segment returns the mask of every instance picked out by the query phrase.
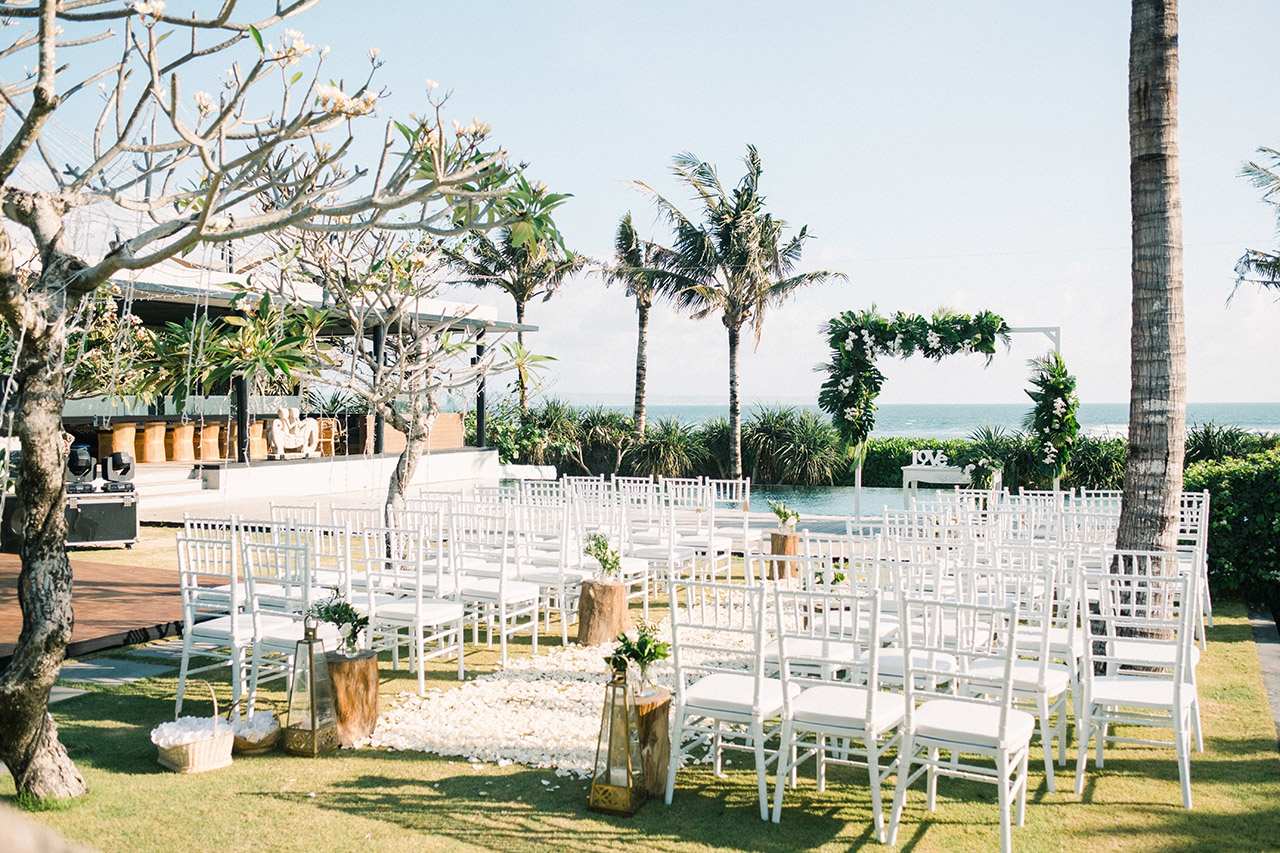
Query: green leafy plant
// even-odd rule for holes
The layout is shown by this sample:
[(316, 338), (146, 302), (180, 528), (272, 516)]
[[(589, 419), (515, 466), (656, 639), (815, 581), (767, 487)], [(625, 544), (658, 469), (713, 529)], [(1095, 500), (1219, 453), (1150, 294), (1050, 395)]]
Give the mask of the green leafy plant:
[(1064, 361), (1057, 351), (1029, 361), (1032, 371), (1031, 382), (1034, 387), (1026, 392), (1035, 404), (1024, 420), (1023, 426), (1039, 444), (1039, 462), (1050, 480), (1059, 480), (1063, 477), (1079, 431), (1077, 413), (1079, 402), (1076, 392), (1076, 379), (1067, 369)]
[(343, 638), (344, 647), (347, 654), (354, 654), (358, 648), (360, 635), (366, 630), (369, 624), (368, 616), (360, 614), (344, 597), (337, 587), (333, 587), (330, 597), (314, 604), (308, 612), (309, 616), (323, 622), (335, 625)]
[(610, 545), (604, 534), (594, 533), (587, 538), (587, 543), (584, 549), (584, 554), (593, 558), (598, 562), (599, 566), (598, 576), (602, 579), (608, 579), (616, 576), (621, 571), (621, 559), (617, 550)]
[(604, 659), (615, 670), (625, 669), (629, 663), (635, 663), (639, 670), (641, 686), (647, 684), (649, 667), (654, 663), (668, 658), (670, 654), (670, 644), (658, 638), (657, 625), (646, 620), (638, 620), (634, 639), (626, 633), (619, 634), (616, 639), (617, 645), (611, 655)]
[(796, 524), (800, 517), (800, 513), (788, 507), (785, 502), (768, 499), (767, 501), (770, 508), (777, 518), (779, 530), (785, 532), (793, 532)]

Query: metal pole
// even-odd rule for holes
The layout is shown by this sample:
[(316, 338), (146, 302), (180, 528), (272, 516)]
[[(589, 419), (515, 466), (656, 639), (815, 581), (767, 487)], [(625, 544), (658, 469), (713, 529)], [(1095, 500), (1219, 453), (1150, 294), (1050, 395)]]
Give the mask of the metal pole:
[[(476, 398), (476, 446), (483, 449), (486, 445), (486, 404), (485, 381), (483, 377), (478, 380)], [(471, 359), (473, 364), (479, 363), (485, 353), (484, 332), (482, 329), (477, 336), (477, 342), (476, 355)]]
[(235, 378), (235, 387), (236, 409), (235, 414), (238, 433), (237, 448), (237, 461), (246, 462), (249, 458), (250, 425), (249, 408), (249, 387), (248, 376), (238, 374)]
[[(373, 357), (375, 364), (375, 374), (381, 371), (383, 364), (386, 329), (385, 324), (380, 324), (373, 327)], [(374, 433), (373, 452), (378, 455), (384, 452), (385, 425), (382, 415), (374, 411)]]

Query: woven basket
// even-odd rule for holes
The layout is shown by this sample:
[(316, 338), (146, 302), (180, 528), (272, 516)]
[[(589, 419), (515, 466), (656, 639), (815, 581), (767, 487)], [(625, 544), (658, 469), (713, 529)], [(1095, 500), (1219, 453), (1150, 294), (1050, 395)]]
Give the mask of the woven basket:
[[(198, 773), (216, 769), (230, 765), (232, 760), (233, 733), (229, 730), (217, 732), (206, 738), (194, 742), (167, 747), (158, 747), (158, 763), (167, 769), (183, 774)], [(217, 701), (212, 685), (203, 681), (209, 689), (214, 705), (214, 720), (220, 719), (218, 711)], [(175, 721), (178, 714), (175, 710)]]
[[(279, 721), (278, 704), (273, 700), (259, 699), (257, 704), (269, 704), (274, 712), (276, 726), (259, 740), (253, 740), (241, 737), (233, 734), (233, 753), (240, 755), (257, 755), (266, 753), (274, 750), (278, 743), (281, 729)], [(229, 723), (236, 706), (240, 700), (236, 701), (227, 711), (227, 718)]]

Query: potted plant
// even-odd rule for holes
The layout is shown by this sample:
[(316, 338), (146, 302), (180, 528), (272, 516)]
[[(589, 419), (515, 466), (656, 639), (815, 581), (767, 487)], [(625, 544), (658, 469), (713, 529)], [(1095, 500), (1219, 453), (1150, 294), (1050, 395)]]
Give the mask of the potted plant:
[(378, 675), (377, 658), (372, 650), (360, 650), (362, 637), (369, 626), (369, 618), (355, 609), (335, 586), (330, 597), (314, 604), (307, 614), (313, 618), (335, 625), (343, 639), (342, 648), (326, 653), (325, 658), (333, 690), (339, 739), (344, 746), (352, 746), (373, 734), (378, 715)]
[(594, 577), (583, 581), (578, 610), (578, 642), (589, 646), (600, 645), (631, 628), (625, 585), (618, 581), (621, 572), (621, 556), (603, 534), (595, 533), (587, 538), (583, 553), (597, 562)]
[(605, 659), (615, 670), (634, 662), (639, 672), (637, 695), (641, 697), (653, 696), (656, 691), (650, 679), (650, 668), (652, 664), (668, 658), (670, 654), (670, 643), (659, 640), (656, 624), (642, 619), (638, 624), (634, 640), (629, 633), (620, 633), (616, 639), (618, 644), (612, 654)]

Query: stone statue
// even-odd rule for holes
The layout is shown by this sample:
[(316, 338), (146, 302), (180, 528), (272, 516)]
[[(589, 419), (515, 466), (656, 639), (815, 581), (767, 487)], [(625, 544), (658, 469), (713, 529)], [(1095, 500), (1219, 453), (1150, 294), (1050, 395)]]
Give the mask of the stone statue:
[(317, 454), (320, 437), (319, 422), (314, 418), (301, 419), (299, 408), (282, 408), (277, 411), (277, 418), (271, 421), (270, 434), (273, 455), (278, 458), (283, 458), (287, 451), (300, 452), (305, 459)]

